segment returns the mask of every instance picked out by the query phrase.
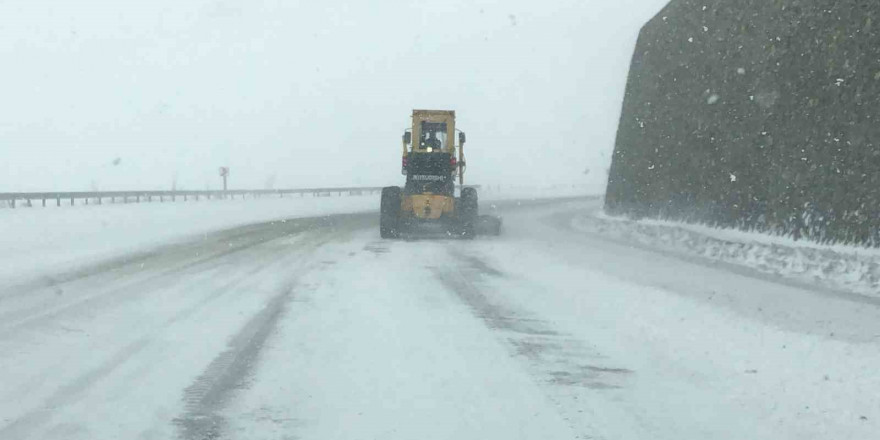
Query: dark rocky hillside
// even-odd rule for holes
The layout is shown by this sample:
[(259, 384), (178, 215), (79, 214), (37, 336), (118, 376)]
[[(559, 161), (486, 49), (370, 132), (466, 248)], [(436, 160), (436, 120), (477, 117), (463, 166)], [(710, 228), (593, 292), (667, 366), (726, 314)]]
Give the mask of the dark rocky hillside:
[(664, 218), (759, 230), (819, 241), (880, 245), (880, 14), (880, 0), (674, 0), (642, 29), (632, 62), (609, 178), (605, 209), (610, 213)]

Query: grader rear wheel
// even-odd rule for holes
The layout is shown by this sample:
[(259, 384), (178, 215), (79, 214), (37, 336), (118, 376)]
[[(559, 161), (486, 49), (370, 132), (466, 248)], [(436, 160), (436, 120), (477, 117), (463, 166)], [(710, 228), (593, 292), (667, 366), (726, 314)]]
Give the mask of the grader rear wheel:
[(380, 234), (381, 238), (398, 238), (400, 234), (401, 200), (402, 191), (400, 187), (387, 187), (382, 189), (380, 208)]
[(478, 197), (476, 189), (472, 188), (462, 188), (459, 206), (460, 212), (458, 213), (460, 229), (461, 238), (471, 239), (475, 238), (478, 215)]

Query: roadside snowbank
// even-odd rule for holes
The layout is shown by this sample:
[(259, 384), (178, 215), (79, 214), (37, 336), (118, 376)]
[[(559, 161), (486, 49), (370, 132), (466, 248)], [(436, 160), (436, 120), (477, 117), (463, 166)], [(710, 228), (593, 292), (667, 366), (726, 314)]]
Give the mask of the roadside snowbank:
[[(307, 195), (303, 197), (268, 198), (132, 204), (70, 205), (9, 209), (0, 209), (0, 290), (3, 284), (49, 272), (68, 269), (102, 259), (117, 257), (156, 246), (189, 239), (210, 232), (253, 223), (345, 213), (372, 212), (378, 209), (379, 194), (318, 197)], [(582, 186), (561, 186), (524, 188), (508, 187), (491, 187), (481, 190), (481, 200), (487, 202), (510, 199), (559, 197), (585, 194)]]
[(573, 227), (578, 230), (635, 243), (668, 252), (701, 257), (716, 261), (742, 266), (762, 272), (833, 289), (850, 291), (867, 296), (880, 298), (880, 250), (836, 245), (827, 246), (812, 242), (798, 241), (789, 238), (742, 231), (656, 220), (632, 220), (625, 218), (608, 216), (601, 212), (594, 212), (573, 219)]

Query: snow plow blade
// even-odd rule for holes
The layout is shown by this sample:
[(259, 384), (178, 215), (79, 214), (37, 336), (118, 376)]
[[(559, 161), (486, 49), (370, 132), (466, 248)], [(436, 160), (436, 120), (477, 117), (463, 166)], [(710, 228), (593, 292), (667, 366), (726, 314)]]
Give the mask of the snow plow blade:
[(484, 235), (499, 236), (501, 231), (502, 221), (501, 217), (489, 215), (479, 215), (476, 227), (476, 231), (477, 235)]

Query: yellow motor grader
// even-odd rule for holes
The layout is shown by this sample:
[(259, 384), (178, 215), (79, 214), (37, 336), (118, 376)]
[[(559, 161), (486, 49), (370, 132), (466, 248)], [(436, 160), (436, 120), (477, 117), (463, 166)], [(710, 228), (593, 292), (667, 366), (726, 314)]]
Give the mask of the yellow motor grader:
[[(464, 186), (465, 161), (464, 156), (465, 133), (455, 129), (455, 112), (446, 110), (412, 110), (412, 128), (405, 130), (402, 141), (402, 173), (407, 177), (404, 188), (395, 186), (382, 188), (380, 218), (380, 234), (382, 238), (397, 238), (403, 233), (431, 230), (438, 230), (447, 235), (465, 238), (473, 238), (478, 230), (497, 235), (500, 231), (500, 219), (478, 215), (478, 196), (475, 188)], [(456, 198), (456, 186), (459, 194)]]

